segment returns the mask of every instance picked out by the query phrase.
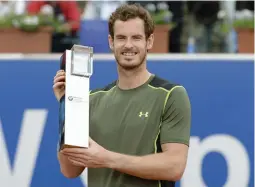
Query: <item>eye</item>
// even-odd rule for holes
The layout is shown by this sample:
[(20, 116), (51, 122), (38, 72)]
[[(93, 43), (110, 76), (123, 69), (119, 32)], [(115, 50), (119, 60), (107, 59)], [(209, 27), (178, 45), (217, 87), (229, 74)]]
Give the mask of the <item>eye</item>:
[(125, 36), (119, 35), (115, 37), (117, 38), (116, 39), (120, 40), (124, 40), (125, 38)]
[(133, 39), (138, 40), (142, 39), (142, 37), (140, 36), (134, 36)]

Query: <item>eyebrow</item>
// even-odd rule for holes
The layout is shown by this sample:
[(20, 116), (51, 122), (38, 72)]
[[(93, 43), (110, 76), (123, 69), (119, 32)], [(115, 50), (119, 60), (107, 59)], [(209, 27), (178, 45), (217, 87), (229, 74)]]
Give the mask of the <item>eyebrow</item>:
[(133, 34), (133, 37), (137, 37), (142, 38), (143, 36), (139, 34), (135, 34), (134, 36)]
[(126, 36), (119, 34), (114, 37), (126, 37)]
[[(132, 37), (137, 37), (142, 38), (144, 36), (140, 34), (134, 34), (136, 35), (132, 35)], [(125, 35), (119, 34), (114, 37), (127, 37)]]

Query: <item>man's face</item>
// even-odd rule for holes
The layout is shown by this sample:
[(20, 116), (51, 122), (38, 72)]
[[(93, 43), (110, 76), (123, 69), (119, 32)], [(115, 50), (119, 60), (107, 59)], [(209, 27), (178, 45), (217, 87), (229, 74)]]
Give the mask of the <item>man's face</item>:
[(124, 69), (129, 70), (135, 69), (145, 62), (145, 59), (147, 54), (147, 50), (152, 48), (153, 40), (153, 35), (152, 35), (146, 40), (144, 25), (144, 21), (139, 18), (134, 18), (136, 19), (132, 19), (125, 21), (116, 20), (116, 21), (114, 25), (114, 39), (112, 39), (110, 35), (109, 38), (109, 42), (110, 46), (113, 51), (118, 64)]

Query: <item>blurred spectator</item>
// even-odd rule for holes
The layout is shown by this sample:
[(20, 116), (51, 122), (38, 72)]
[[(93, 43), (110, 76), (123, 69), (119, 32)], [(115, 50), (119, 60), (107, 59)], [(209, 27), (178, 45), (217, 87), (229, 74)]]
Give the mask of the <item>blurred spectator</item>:
[(254, 11), (254, 1), (242, 1), (238, 0), (240, 1), (236, 1), (236, 10), (238, 11), (246, 9), (253, 11)]
[(123, 4), (127, 1), (125, 0), (115, 0), (117, 1), (107, 0), (98, 1), (90, 0), (92, 1), (87, 1), (86, 6), (84, 12), (83, 16), (82, 14), (82, 19), (88, 19), (86, 20), (92, 19), (108, 20), (109, 17), (113, 11), (115, 11), (116, 8), (122, 4)]
[(183, 10), (183, 1), (167, 1), (168, 6), (173, 15), (172, 21), (176, 24), (176, 27), (170, 31), (169, 44), (169, 51), (172, 53), (180, 53), (181, 51), (181, 37), (183, 29), (183, 19), (184, 15)]
[(80, 11), (76, 2), (74, 1), (32, 1), (30, 2), (29, 2), (27, 7), (27, 11), (30, 15), (33, 14), (40, 14), (38, 13), (47, 14), (51, 14), (55, 17), (54, 18), (61, 22), (62, 24), (60, 28), (61, 32), (54, 32), (52, 35), (52, 52), (55, 53), (61, 53), (65, 51), (66, 49), (70, 49), (72, 46), (78, 42), (78, 31), (80, 27)]
[(0, 0), (0, 17), (3, 16), (3, 17), (11, 14), (18, 15), (20, 15), (24, 13), (25, 11), (26, 4), (25, 0), (13, 1), (4, 0)]
[[(175, 23), (176, 25), (174, 28), (169, 31), (169, 52), (174, 53), (180, 53), (181, 51), (181, 36), (183, 28), (183, 9), (182, 11), (183, 5), (183, 1), (165, 1), (167, 8), (171, 13), (172, 14), (171, 21)], [(149, 4), (154, 4), (155, 8), (156, 8), (155, 12), (159, 12), (158, 5), (162, 3), (164, 1), (128, 1), (129, 4), (138, 3), (144, 7), (145, 7)]]
[[(218, 19), (218, 14), (220, 10), (220, 2), (218, 1), (188, 1), (187, 3), (189, 12), (190, 14), (191, 22), (190, 37), (194, 37), (195, 41), (195, 51), (199, 53), (203, 53), (212, 52), (213, 50), (213, 44), (212, 39), (215, 34), (217, 34), (214, 29), (219, 20)], [(224, 46), (225, 41), (224, 40), (219, 40), (221, 46)], [(216, 32), (220, 32), (218, 29)]]

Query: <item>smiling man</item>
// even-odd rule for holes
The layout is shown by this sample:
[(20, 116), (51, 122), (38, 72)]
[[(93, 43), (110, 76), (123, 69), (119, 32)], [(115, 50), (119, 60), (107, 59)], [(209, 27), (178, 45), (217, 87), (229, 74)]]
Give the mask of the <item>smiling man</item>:
[[(72, 178), (77, 177), (83, 172), (84, 168), (88, 167), (88, 187), (175, 187), (175, 181), (180, 180), (186, 167), (190, 135), (191, 109), (188, 94), (183, 86), (165, 80), (149, 72), (146, 66), (146, 59), (148, 51), (152, 48), (154, 39), (153, 33), (154, 29), (153, 20), (147, 11), (139, 5), (123, 5), (116, 10), (111, 16), (109, 20), (109, 44), (114, 54), (117, 63), (118, 79), (101, 89), (94, 90), (90, 92), (90, 144), (89, 148), (65, 148), (58, 153), (61, 171), (65, 177)], [(59, 70), (54, 78), (54, 85), (53, 87), (56, 98), (60, 101), (64, 94), (63, 87), (65, 84), (65, 72)]]

